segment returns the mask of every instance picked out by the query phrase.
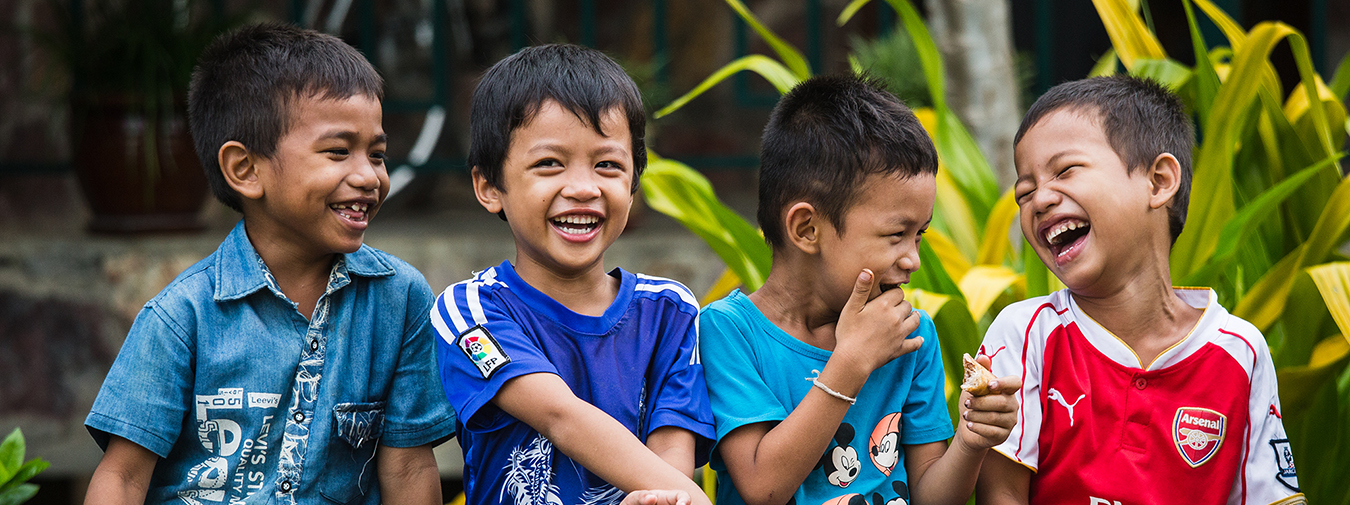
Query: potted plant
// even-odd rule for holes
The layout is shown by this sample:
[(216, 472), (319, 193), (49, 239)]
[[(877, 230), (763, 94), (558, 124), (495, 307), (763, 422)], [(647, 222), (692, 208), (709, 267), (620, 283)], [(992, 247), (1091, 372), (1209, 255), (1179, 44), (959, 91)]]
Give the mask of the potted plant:
[(78, 0), (52, 0), (60, 29), (47, 40), (69, 69), (71, 78), (70, 102), (74, 169), (93, 214), (89, 226), (92, 231), (117, 233), (200, 229), (198, 217), (208, 189), (186, 123), (186, 92), (194, 63), (205, 46), (230, 23), (211, 6), (195, 0), (116, 0), (93, 2)]

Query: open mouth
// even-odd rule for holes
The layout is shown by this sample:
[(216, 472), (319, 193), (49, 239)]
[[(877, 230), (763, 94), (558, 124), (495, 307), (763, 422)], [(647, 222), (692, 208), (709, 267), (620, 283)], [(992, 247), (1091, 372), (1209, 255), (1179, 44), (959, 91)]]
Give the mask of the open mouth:
[(550, 224), (566, 238), (570, 240), (583, 240), (588, 239), (591, 234), (598, 230), (603, 220), (601, 216), (590, 214), (566, 214), (549, 219)]
[(1076, 252), (1085, 241), (1091, 228), (1088, 222), (1078, 219), (1066, 219), (1047, 229), (1044, 233), (1044, 240), (1049, 246), (1050, 252), (1059, 260), (1067, 260), (1071, 253)]
[(366, 222), (370, 216), (369, 212), (370, 205), (362, 202), (349, 202), (345, 203), (339, 203), (331, 204), (330, 207), (335, 213), (348, 220), (360, 223)]

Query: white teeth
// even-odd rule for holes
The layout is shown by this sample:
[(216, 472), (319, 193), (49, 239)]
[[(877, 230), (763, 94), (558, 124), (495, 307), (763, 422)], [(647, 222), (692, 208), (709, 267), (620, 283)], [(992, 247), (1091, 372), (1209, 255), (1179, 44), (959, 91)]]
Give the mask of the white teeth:
[(349, 209), (358, 212), (364, 212), (369, 209), (369, 204), (359, 203), (354, 203), (352, 204), (334, 204), (330, 205), (330, 208), (337, 209)]
[(1061, 223), (1057, 226), (1051, 229), (1046, 232), (1046, 241), (1051, 244), (1058, 244), (1058, 238), (1064, 233), (1068, 231), (1088, 227), (1087, 223), (1074, 220), (1070, 220)]

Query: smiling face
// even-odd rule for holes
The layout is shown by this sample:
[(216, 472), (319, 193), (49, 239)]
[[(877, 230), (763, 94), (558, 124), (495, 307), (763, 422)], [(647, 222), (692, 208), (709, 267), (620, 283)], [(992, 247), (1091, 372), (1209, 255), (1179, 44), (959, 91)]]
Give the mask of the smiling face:
[(365, 95), (355, 95), (346, 99), (298, 98), (292, 101), (294, 121), (278, 142), (275, 156), (258, 160), (257, 176), (261, 195), (246, 213), (250, 236), (255, 241), (284, 244), (297, 258), (355, 252), (361, 245), (366, 228), (390, 189), (385, 160), (386, 137), (382, 127), (381, 101)]
[(1145, 170), (1128, 171), (1125, 163), (1110, 145), (1094, 113), (1062, 108), (1048, 114), (1027, 131), (1014, 150), (1018, 178), (1013, 189), (1019, 206), (1022, 231), (1045, 265), (1076, 294), (1100, 294), (1118, 288), (1116, 281), (1130, 278), (1152, 252), (1157, 235), (1149, 229), (1161, 226), (1161, 233), (1166, 234), (1166, 210), (1150, 204), (1150, 183)]
[(601, 135), (571, 112), (550, 100), (544, 102), (531, 119), (513, 132), (501, 175), (501, 188), (490, 185), (476, 168), (473, 175), (476, 195), (483, 206), (492, 213), (503, 212), (510, 225), (517, 247), (516, 269), (524, 276), (532, 269), (541, 268), (558, 275), (573, 276), (592, 270), (603, 272), (602, 254), (618, 237), (626, 225), (632, 200), (633, 157), (627, 121), (619, 109), (613, 107), (601, 114)]
[(909, 282), (911, 274), (920, 268), (919, 243), (932, 219), (936, 188), (935, 175), (919, 174), (907, 178), (897, 174), (874, 174), (866, 177), (853, 199), (855, 203), (846, 210), (842, 219), (842, 233), (822, 219), (823, 231), (819, 232), (820, 258), (825, 270), (829, 306), (836, 310), (842, 310), (860, 273), (864, 268), (871, 269), (876, 279), (870, 299), (883, 291)]

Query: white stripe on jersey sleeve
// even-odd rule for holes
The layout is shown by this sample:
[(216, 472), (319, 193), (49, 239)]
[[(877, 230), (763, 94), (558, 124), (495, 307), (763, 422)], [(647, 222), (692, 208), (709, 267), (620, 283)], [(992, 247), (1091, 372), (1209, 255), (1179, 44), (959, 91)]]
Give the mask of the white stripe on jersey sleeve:
[[(431, 317), (433, 325), (444, 340), (453, 345), (456, 337), (468, 328), (460, 314), (455, 300), (454, 293), (458, 287), (470, 281), (462, 281), (462, 282), (450, 285), (436, 300), (431, 311)], [(443, 314), (449, 314), (450, 321), (446, 321)], [(452, 323), (454, 328), (449, 328)]]
[(689, 305), (694, 311), (693, 329), (695, 337), (694, 347), (689, 360), (689, 365), (701, 364), (701, 359), (699, 325), (699, 305), (697, 299), (687, 287), (677, 281), (669, 279), (641, 274), (636, 274), (638, 281), (634, 291), (658, 293), (662, 291), (671, 291), (676, 293), (682, 301)]

